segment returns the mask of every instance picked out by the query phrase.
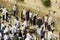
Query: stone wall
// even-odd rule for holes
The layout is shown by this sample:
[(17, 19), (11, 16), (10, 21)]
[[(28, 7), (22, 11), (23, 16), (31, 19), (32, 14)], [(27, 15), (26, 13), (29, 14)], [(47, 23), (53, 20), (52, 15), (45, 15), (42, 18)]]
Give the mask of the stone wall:
[[(21, 6), (23, 6), (31, 8), (35, 10), (40, 11), (47, 14), (49, 13), (47, 8), (44, 8), (42, 4), (41, 5), (41, 0), (24, 0), (24, 3), (26, 3)], [(16, 0), (2, 0), (5, 1), (15, 4), (17, 3)], [(46, 11), (46, 9), (47, 9), (47, 10)]]
[(11, 3), (16, 4), (16, 0), (4, 0), (2, 1), (6, 1)]
[(59, 5), (60, 7), (60, 0), (51, 0), (51, 4), (52, 4), (50, 8), (45, 8), (42, 4), (41, 0), (32, 0), (28, 1), (30, 0), (25, 0), (25, 3), (30, 7), (43, 12), (48, 14), (50, 9), (51, 11), (49, 12), (53, 13), (53, 11), (56, 11), (55, 16), (60, 16), (59, 12), (60, 13)]
[[(53, 13), (53, 11), (56, 11), (55, 16), (60, 16), (60, 8), (59, 10), (60, 4), (60, 0), (51, 0), (52, 6), (49, 8), (44, 7), (42, 4), (41, 0), (24, 0), (24, 4), (22, 6), (28, 7), (38, 11), (40, 11), (46, 14), (50, 13), (49, 12), (49, 10), (52, 10), (50, 12)], [(16, 4), (17, 2), (16, 1), (18, 0), (4, 0), (2, 1), (7, 1), (11, 3)]]

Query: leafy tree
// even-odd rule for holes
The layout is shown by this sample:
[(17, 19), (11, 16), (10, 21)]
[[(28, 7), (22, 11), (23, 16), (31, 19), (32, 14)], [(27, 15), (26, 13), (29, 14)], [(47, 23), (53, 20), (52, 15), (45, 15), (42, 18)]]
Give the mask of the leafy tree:
[(24, 0), (17, 0), (20, 1), (24, 2)]
[(45, 7), (51, 7), (51, 0), (44, 0), (42, 1)]

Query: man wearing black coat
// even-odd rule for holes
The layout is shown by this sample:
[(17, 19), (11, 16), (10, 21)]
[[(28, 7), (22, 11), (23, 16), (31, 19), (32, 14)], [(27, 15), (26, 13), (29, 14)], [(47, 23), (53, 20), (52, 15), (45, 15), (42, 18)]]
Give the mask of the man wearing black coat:
[(43, 23), (41, 18), (38, 18), (37, 24), (39, 28), (40, 26), (41, 28), (41, 26)]
[(15, 33), (14, 36), (13, 40), (19, 40), (17, 33)]
[(9, 13), (7, 9), (6, 14), (6, 22), (8, 22), (8, 17)]
[(36, 25), (37, 14), (34, 14), (33, 17), (33, 25)]
[(29, 14), (30, 10), (29, 9), (26, 13), (26, 19), (28, 22), (29, 18)]

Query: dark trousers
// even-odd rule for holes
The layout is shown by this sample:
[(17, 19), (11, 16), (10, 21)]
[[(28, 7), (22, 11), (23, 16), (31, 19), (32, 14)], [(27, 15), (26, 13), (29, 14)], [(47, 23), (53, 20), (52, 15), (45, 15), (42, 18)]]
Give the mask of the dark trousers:
[(6, 16), (6, 22), (8, 22), (8, 16)]
[(16, 16), (16, 11), (14, 11), (14, 16)]
[(0, 10), (1, 13), (3, 11), (1, 10)]
[(5, 17), (4, 19), (5, 15), (3, 15), (3, 20), (5, 20)]
[(36, 21), (34, 19), (33, 21), (33, 25), (36, 25)]
[(32, 26), (32, 21), (33, 21), (30, 17), (30, 22), (29, 22)]
[(49, 26), (48, 25), (47, 21), (46, 23), (45, 21), (45, 27)]
[(38, 25), (38, 27), (41, 27), (41, 25)]
[(49, 30), (51, 30), (51, 26), (49, 24), (47, 28)]
[(51, 38), (50, 40), (52, 40)]
[(0, 31), (1, 29), (1, 22), (0, 24)]
[(41, 39), (42, 40), (43, 37), (44, 39), (44, 36), (41, 36)]
[(29, 16), (26, 16), (26, 20), (29, 21)]

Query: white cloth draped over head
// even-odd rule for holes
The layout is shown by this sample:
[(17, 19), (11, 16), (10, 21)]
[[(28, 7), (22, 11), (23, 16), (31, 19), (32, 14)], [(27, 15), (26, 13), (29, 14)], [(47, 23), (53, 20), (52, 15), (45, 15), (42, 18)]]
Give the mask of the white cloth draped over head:
[(28, 32), (27, 35), (25, 36), (27, 36), (25, 40), (31, 40), (32, 38), (32, 37)]

